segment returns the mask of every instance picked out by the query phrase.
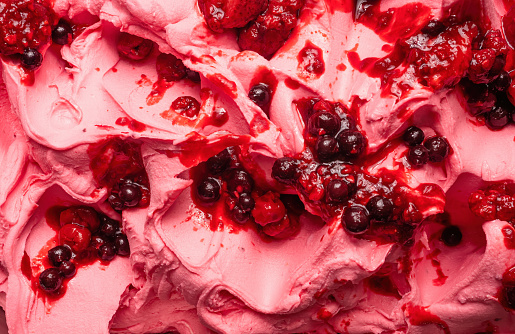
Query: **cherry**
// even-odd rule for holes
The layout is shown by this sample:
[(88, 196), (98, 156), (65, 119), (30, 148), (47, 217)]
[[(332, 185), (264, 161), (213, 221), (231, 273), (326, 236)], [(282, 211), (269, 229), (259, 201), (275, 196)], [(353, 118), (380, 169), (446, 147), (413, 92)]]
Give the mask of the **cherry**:
[(199, 83), (201, 82), (201, 78), (199, 72), (194, 71), (187, 68), (186, 73), (187, 78), (193, 82), (195, 83)]
[(84, 250), (89, 246), (91, 238), (91, 232), (85, 227), (79, 225), (73, 224), (68, 224), (61, 227), (59, 231), (59, 243), (62, 245), (66, 245), (70, 246), (72, 250), (78, 253)]
[(69, 224), (73, 224), (82, 226), (88, 228), (92, 232), (97, 231), (100, 225), (100, 221), (97, 212), (93, 208), (84, 206), (74, 206), (76, 207), (71, 207), (61, 212), (60, 217), (60, 225), (63, 226)]
[(115, 236), (114, 242), (114, 246), (115, 244), (117, 254), (121, 256), (129, 256), (130, 254), (130, 247), (128, 239), (126, 235), (122, 233), (120, 233)]
[(501, 104), (494, 106), (492, 110), (487, 114), (486, 120), (486, 124), (490, 129), (495, 130), (499, 130), (508, 124), (510, 116), (510, 111)]
[(366, 145), (366, 140), (364, 136), (358, 131), (346, 131), (340, 133), (337, 137), (340, 153), (344, 156), (348, 158), (355, 158), (362, 154), (365, 149)]
[(199, 113), (201, 106), (199, 102), (195, 98), (191, 96), (182, 96), (175, 99), (172, 103), (171, 108), (175, 111), (186, 117), (191, 118), (195, 118)]
[(247, 222), (250, 218), (250, 213), (241, 208), (240, 206), (236, 205), (232, 210), (232, 216), (234, 220), (235, 221), (240, 224), (243, 224)]
[(354, 205), (349, 207), (345, 207), (342, 217), (342, 224), (347, 231), (353, 234), (359, 234), (364, 232), (368, 229), (370, 225), (370, 221), (369, 216), (367, 209), (358, 205)]
[(171, 54), (161, 53), (156, 60), (156, 69), (158, 76), (168, 82), (178, 81), (186, 77), (187, 73), (187, 69), (183, 62), (175, 56)]
[(340, 123), (340, 130), (343, 132), (345, 132), (349, 130), (356, 130), (356, 122), (353, 117), (348, 114), (341, 114), (340, 117), (341, 122)]
[(252, 178), (248, 172), (241, 170), (233, 170), (228, 173), (227, 179), (227, 188), (230, 194), (238, 193), (240, 194), (245, 193), (250, 193), (253, 188), (254, 182)]
[(510, 74), (505, 71), (501, 71), (497, 78), (493, 81), (492, 86), (496, 90), (502, 92), (507, 90), (510, 86), (512, 80), (511, 79)]
[(253, 198), (249, 194), (245, 193), (244, 193), (240, 195), (239, 200), (239, 205), (243, 211), (247, 212), (251, 211), (254, 207), (255, 206), (255, 202)]
[(227, 149), (209, 158), (206, 162), (206, 166), (209, 172), (214, 175), (218, 175), (220, 174), (228, 168), (231, 161), (232, 160), (231, 155)]
[(39, 283), (41, 288), (45, 291), (51, 293), (57, 292), (61, 288), (63, 280), (63, 276), (59, 269), (55, 268), (48, 268), (41, 273), (39, 277)]
[(269, 191), (262, 196), (258, 197), (255, 201), (255, 206), (252, 211), (252, 215), (256, 223), (262, 226), (282, 220), (286, 214), (286, 209), (283, 203), (280, 199), (280, 195), (274, 192)]
[(119, 225), (118, 221), (105, 217), (103, 219), (103, 223), (100, 228), (99, 232), (103, 235), (107, 237), (114, 237), (114, 236), (119, 229)]
[(93, 235), (91, 239), (90, 246), (96, 250), (98, 250), (100, 247), (102, 245), (108, 242), (109, 242), (109, 238), (108, 238), (105, 236), (97, 235)]
[(429, 158), (429, 154), (427, 149), (422, 145), (416, 145), (418, 146), (410, 147), (407, 155), (407, 159), (410, 164), (415, 167), (419, 167), (422, 166), (428, 162)]
[(225, 108), (219, 107), (220, 108), (215, 108), (212, 113), (213, 125), (217, 126), (221, 126), (227, 122), (229, 118), (229, 114), (227, 110)]
[(154, 43), (150, 40), (146, 39), (123, 32), (120, 35), (117, 46), (117, 49), (120, 56), (136, 61), (145, 59), (151, 52), (153, 48)]
[(293, 183), (297, 176), (298, 170), (299, 161), (293, 158), (289, 157), (283, 157), (276, 160), (272, 168), (272, 177), (277, 180), (281, 182), (289, 184)]
[(76, 267), (74, 263), (70, 261), (63, 261), (59, 266), (59, 270), (65, 278), (69, 278), (75, 276), (76, 272)]
[(308, 127), (309, 133), (316, 136), (321, 135), (325, 135), (334, 136), (340, 129), (340, 120), (338, 116), (331, 112), (325, 111), (321, 111), (315, 113), (311, 115), (308, 121)]
[(101, 245), (99, 249), (98, 250), (98, 256), (101, 260), (106, 261), (111, 261), (116, 255), (116, 248), (114, 244), (110, 243), (106, 243), (102, 245)]
[(392, 215), (394, 206), (391, 200), (385, 197), (377, 195), (368, 200), (366, 205), (371, 217), (376, 220), (381, 221), (386, 221)]
[(35, 70), (41, 66), (43, 59), (43, 57), (39, 51), (33, 48), (26, 48), (23, 53), (21, 57), (21, 63), (23, 67), (27, 69), (32, 71)]
[(262, 108), (263, 108), (269, 104), (270, 102), (271, 97), (271, 93), (270, 89), (268, 85), (264, 83), (260, 83), (250, 88), (248, 95), (251, 101), (252, 101), (257, 105)]
[(447, 226), (442, 232), (441, 239), (447, 246), (451, 247), (456, 246), (461, 242), (462, 238), (462, 234), (459, 227), (457, 226)]
[(197, 187), (197, 194), (200, 200), (206, 203), (211, 203), (215, 202), (219, 199), (221, 194), (220, 192), (221, 188), (218, 180), (212, 177), (208, 177), (202, 181)]
[(64, 45), (71, 43), (73, 38), (73, 31), (69, 23), (62, 19), (60, 19), (58, 23), (52, 30), (52, 40), (55, 44)]
[(141, 190), (139, 186), (133, 183), (129, 182), (124, 182), (120, 187), (118, 195), (124, 207), (134, 207), (138, 204), (142, 197)]
[(112, 208), (117, 211), (121, 211), (125, 208), (124, 203), (119, 197), (118, 194), (112, 193), (111, 193), (108, 198), (108, 201)]
[(449, 145), (447, 141), (444, 137), (440, 137), (436, 136), (438, 137), (433, 137), (428, 139), (424, 142), (424, 146), (428, 149), (429, 157), (430, 162), (440, 162), (444, 160), (447, 156), (449, 152)]
[(54, 247), (48, 251), (48, 257), (50, 262), (53, 266), (58, 267), (62, 262), (70, 260), (72, 256), (72, 252), (69, 246), (63, 246), (59, 245), (59, 246)]
[(339, 150), (338, 145), (338, 141), (334, 137), (326, 136), (322, 136), (317, 139), (315, 146), (315, 150), (319, 161), (324, 162), (328, 162), (334, 160)]
[(342, 202), (347, 200), (349, 196), (349, 187), (345, 181), (338, 179), (333, 179), (327, 184), (326, 191), (326, 196), (328, 201), (331, 202)]
[(416, 146), (422, 144), (425, 138), (424, 133), (421, 129), (415, 126), (411, 126), (407, 128), (402, 137), (406, 145), (411, 146)]

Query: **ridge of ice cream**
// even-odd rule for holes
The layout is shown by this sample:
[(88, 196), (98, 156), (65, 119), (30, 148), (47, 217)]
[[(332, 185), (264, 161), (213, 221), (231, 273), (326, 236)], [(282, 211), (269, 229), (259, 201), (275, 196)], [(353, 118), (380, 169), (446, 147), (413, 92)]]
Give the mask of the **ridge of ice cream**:
[[(269, 0), (128, 1), (15, 0), (0, 8), (0, 44), (1, 64), (0, 108), (2, 115), (0, 205), (0, 304), (5, 311), (9, 333), (374, 333), (509, 333), (515, 326), (515, 190), (512, 185), (515, 173), (513, 56), (515, 7), (511, 1), (450, 1), (446, 2)], [(6, 24), (15, 14), (20, 25)], [(38, 24), (38, 34), (26, 34)]]

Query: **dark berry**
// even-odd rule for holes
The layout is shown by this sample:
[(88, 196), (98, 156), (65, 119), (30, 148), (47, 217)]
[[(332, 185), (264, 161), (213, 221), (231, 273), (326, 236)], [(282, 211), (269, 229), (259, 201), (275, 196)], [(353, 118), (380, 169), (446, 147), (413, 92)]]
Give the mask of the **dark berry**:
[(240, 194), (245, 193), (250, 193), (253, 188), (254, 182), (252, 178), (248, 172), (241, 170), (232, 170), (229, 174), (227, 178), (227, 188), (230, 193), (233, 194), (236, 192)]
[(201, 106), (199, 102), (195, 98), (191, 96), (181, 96), (172, 102), (171, 108), (183, 116), (190, 118), (195, 118), (199, 114)]
[(136, 206), (141, 199), (142, 196), (140, 187), (138, 185), (131, 183), (125, 183), (120, 186), (119, 194), (118, 195), (120, 199), (126, 207), (132, 207)]
[(433, 137), (428, 139), (424, 142), (424, 146), (428, 149), (429, 157), (430, 162), (440, 162), (444, 160), (447, 156), (449, 152), (449, 145), (447, 141), (444, 137)]
[(341, 121), (340, 123), (340, 127), (341, 131), (354, 130), (356, 130), (356, 122), (353, 117), (348, 114), (341, 114), (340, 117)]
[(288, 194), (280, 194), (280, 199), (283, 203), (286, 209), (290, 212), (296, 215), (300, 215), (305, 212), (305, 208), (304, 204), (298, 195)]
[(250, 217), (250, 213), (244, 210), (239, 206), (235, 206), (232, 211), (232, 214), (233, 218), (236, 222), (240, 224), (245, 224), (243, 223), (247, 222)]
[(101, 260), (106, 261), (110, 261), (115, 257), (116, 253), (116, 247), (114, 244), (110, 243), (106, 243), (102, 245), (101, 245), (99, 249), (98, 250), (98, 256)]
[(369, 200), (366, 205), (371, 217), (372, 218), (379, 221), (386, 221), (392, 215), (394, 206), (391, 200), (385, 197), (378, 195), (376, 195)]
[(283, 157), (276, 160), (272, 168), (272, 177), (277, 180), (284, 183), (292, 183), (296, 178), (298, 170), (298, 166), (299, 162), (295, 159), (290, 157)]
[(43, 57), (39, 51), (35, 49), (31, 48), (26, 48), (23, 53), (21, 57), (21, 63), (23, 67), (31, 71), (36, 69), (40, 67), (42, 63), (43, 59)]
[(334, 137), (326, 136), (322, 136), (317, 139), (315, 146), (315, 150), (319, 161), (324, 162), (328, 162), (334, 160), (337, 155), (338, 151), (338, 141)]
[(124, 202), (119, 198), (118, 194), (111, 193), (108, 198), (108, 201), (112, 208), (117, 211), (122, 211), (124, 208)]
[(506, 306), (514, 310), (515, 310), (515, 287), (513, 286), (504, 286), (502, 289), (503, 299), (505, 302)]
[(75, 276), (76, 272), (76, 267), (74, 263), (70, 261), (64, 261), (60, 264), (59, 269), (65, 278), (69, 278)]
[(406, 145), (411, 146), (421, 145), (425, 138), (424, 133), (421, 129), (415, 126), (411, 126), (407, 128), (402, 137)]
[(219, 153), (209, 158), (206, 162), (206, 166), (209, 172), (214, 175), (218, 175), (228, 168), (231, 161), (231, 156), (228, 150), (224, 150)]
[(418, 146), (410, 147), (407, 154), (407, 159), (410, 164), (415, 167), (419, 167), (422, 166), (428, 162), (429, 158), (429, 154), (427, 148), (422, 145), (416, 145)]
[(72, 252), (69, 246), (57, 246), (55, 247), (54, 247), (48, 251), (48, 257), (50, 262), (53, 266), (58, 267), (63, 261), (67, 261), (71, 259), (72, 255)]
[(243, 211), (247, 212), (251, 211), (254, 207), (255, 206), (255, 202), (251, 195), (246, 193), (244, 193), (240, 195), (239, 200), (239, 205)]
[(186, 74), (187, 78), (193, 82), (195, 83), (199, 83), (201, 82), (201, 78), (199, 73), (195, 71), (188, 69), (187, 68)]
[(462, 234), (458, 226), (447, 226), (442, 232), (441, 239), (448, 247), (456, 246), (461, 242), (462, 238)]
[(100, 233), (105, 236), (108, 237), (114, 237), (119, 228), (119, 224), (118, 221), (108, 218), (104, 218), (104, 221), (100, 228)]
[(337, 141), (338, 139), (340, 153), (344, 156), (348, 158), (356, 158), (364, 152), (366, 145), (366, 140), (364, 136), (358, 131), (346, 131), (341, 133), (337, 137)]
[(73, 38), (73, 31), (69, 23), (62, 19), (58, 21), (58, 23), (52, 30), (52, 41), (57, 44), (62, 45), (70, 44)]
[(494, 88), (498, 91), (506, 91), (509, 87), (511, 83), (511, 79), (510, 75), (506, 71), (502, 71), (497, 78), (493, 81), (492, 86)]
[(338, 116), (332, 112), (326, 111), (319, 111), (310, 116), (308, 123), (308, 128), (310, 133), (315, 136), (322, 135), (326, 135), (333, 136), (339, 131), (340, 127), (340, 120)]
[(114, 243), (118, 255), (122, 256), (126, 256), (130, 255), (130, 248), (128, 239), (126, 235), (122, 233), (115, 235)]
[(122, 56), (132, 60), (142, 60), (146, 58), (151, 52), (153, 48), (153, 41), (146, 39), (123, 32), (120, 35), (117, 46), (118, 53)]
[(220, 108), (215, 108), (212, 113), (213, 125), (217, 126), (221, 126), (226, 123), (229, 119), (229, 114), (227, 110), (225, 108), (219, 107)]
[(510, 116), (511, 116), (508, 110), (502, 105), (495, 105), (491, 111), (486, 114), (486, 124), (490, 129), (495, 130), (499, 130), (508, 124)]
[(39, 277), (39, 282), (40, 286), (44, 291), (52, 293), (58, 291), (62, 284), (63, 280), (63, 276), (59, 269), (55, 268), (48, 268), (41, 273)]
[(327, 199), (330, 202), (342, 202), (348, 199), (349, 195), (349, 188), (346, 182), (342, 180), (338, 179), (332, 179), (327, 185), (326, 189)]
[(445, 30), (445, 25), (441, 22), (437, 20), (430, 20), (426, 26), (420, 30), (425, 34), (426, 34), (432, 37), (436, 36)]
[(105, 237), (106, 236), (95, 235), (93, 236), (92, 236), (90, 244), (91, 247), (97, 250), (104, 244), (108, 242), (109, 242), (109, 238)]
[(345, 229), (349, 232), (355, 234), (359, 234), (364, 232), (368, 229), (370, 225), (370, 221), (369, 216), (367, 209), (361, 206), (357, 205), (353, 205), (345, 208), (342, 217), (342, 223)]
[(270, 89), (268, 85), (263, 83), (259, 83), (251, 88), (248, 94), (248, 97), (257, 105), (262, 108), (268, 105), (270, 101), (271, 97), (271, 93)]
[(183, 62), (175, 56), (171, 54), (161, 53), (156, 60), (156, 69), (158, 76), (168, 82), (178, 81), (186, 77), (187, 73), (187, 69)]
[(220, 191), (221, 189), (219, 181), (216, 178), (208, 177), (202, 181), (197, 187), (197, 194), (200, 200), (206, 203), (210, 203), (215, 202), (220, 198)]

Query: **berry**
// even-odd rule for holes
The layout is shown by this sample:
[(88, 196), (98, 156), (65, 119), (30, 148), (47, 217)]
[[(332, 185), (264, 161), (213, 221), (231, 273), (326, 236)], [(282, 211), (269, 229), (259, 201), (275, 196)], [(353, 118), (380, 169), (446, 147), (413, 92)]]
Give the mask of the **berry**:
[(492, 110), (487, 114), (486, 119), (486, 124), (490, 129), (495, 130), (499, 130), (508, 124), (511, 115), (507, 108), (506, 109), (504, 105), (501, 104), (494, 106)]
[(333, 136), (339, 131), (340, 127), (340, 120), (338, 116), (331, 112), (324, 111), (320, 111), (315, 113), (311, 115), (308, 121), (308, 130), (311, 134), (316, 136), (324, 134), (325, 135)]
[(244, 210), (239, 206), (238, 205), (233, 208), (232, 213), (233, 218), (237, 223), (242, 224), (246, 223), (248, 221), (250, 217), (250, 213), (249, 212)]
[(125, 208), (124, 203), (119, 197), (118, 194), (115, 194), (113, 193), (109, 195), (108, 200), (108, 201), (112, 208), (116, 211), (121, 211)]
[(123, 32), (120, 35), (117, 46), (117, 49), (120, 56), (136, 61), (145, 59), (151, 52), (153, 48), (154, 43), (150, 40), (146, 39)]
[(274, 192), (269, 191), (265, 194), (257, 198), (255, 202), (255, 206), (252, 211), (252, 215), (256, 223), (262, 226), (282, 220), (286, 214), (286, 209), (283, 203), (280, 199), (280, 195)]
[(239, 205), (243, 211), (247, 212), (251, 211), (254, 207), (255, 206), (255, 202), (253, 198), (249, 194), (245, 193), (244, 193), (240, 195), (239, 200)]
[(253, 188), (254, 182), (250, 174), (245, 171), (241, 170), (233, 170), (228, 174), (227, 181), (227, 188), (229, 193), (233, 194), (236, 192), (240, 194), (245, 193), (250, 193)]
[(79, 225), (73, 224), (68, 224), (61, 227), (59, 231), (59, 243), (62, 245), (66, 245), (70, 246), (72, 250), (78, 253), (84, 250), (89, 246), (91, 238), (91, 234), (90, 230), (85, 227)]
[(118, 195), (120, 199), (125, 207), (133, 207), (137, 205), (141, 199), (142, 195), (140, 187), (138, 185), (128, 182), (126, 182), (120, 186), (119, 193)]
[(76, 272), (76, 267), (74, 263), (70, 261), (64, 261), (59, 265), (59, 269), (62, 274), (65, 278), (69, 278), (75, 276)]
[(159, 78), (163, 78), (166, 82), (178, 81), (186, 77), (187, 73), (187, 69), (183, 62), (175, 56), (171, 54), (161, 53), (156, 60), (156, 70)]
[(228, 150), (224, 150), (219, 153), (211, 157), (206, 161), (206, 165), (207, 169), (210, 173), (214, 175), (218, 175), (228, 168), (231, 161), (231, 155)]
[(101, 225), (100, 230), (99, 232), (103, 235), (107, 237), (114, 237), (114, 236), (119, 229), (119, 225), (118, 221), (105, 217), (104, 220), (103, 224)]
[(218, 107), (220, 108), (215, 108), (212, 113), (213, 125), (217, 126), (221, 126), (225, 124), (228, 120), (229, 119), (229, 115), (228, 111), (224, 108), (222, 107)]
[(337, 141), (338, 139), (340, 153), (344, 156), (348, 158), (355, 158), (362, 154), (365, 149), (366, 145), (366, 140), (364, 136), (358, 131), (347, 131), (340, 133), (337, 137)]
[(421, 144), (424, 140), (424, 132), (419, 128), (415, 126), (411, 126), (404, 132), (403, 137), (402, 137), (406, 145), (411, 146), (416, 146)]
[(57, 292), (61, 288), (63, 280), (63, 276), (59, 269), (55, 268), (48, 268), (41, 273), (39, 277), (39, 283), (41, 288), (45, 291), (51, 293)]
[(340, 125), (340, 130), (344, 132), (350, 130), (356, 130), (356, 122), (353, 117), (348, 114), (341, 114), (340, 117), (341, 120)]
[(444, 137), (432, 137), (425, 141), (423, 145), (427, 148), (429, 155), (429, 160), (432, 162), (440, 162), (444, 160), (447, 156), (449, 152), (449, 145), (447, 141)]
[(186, 71), (186, 77), (190, 80), (195, 83), (199, 83), (201, 82), (201, 78), (199, 72), (194, 71), (187, 68)]
[(130, 254), (130, 247), (128, 239), (126, 235), (122, 233), (120, 233), (115, 236), (114, 242), (114, 246), (115, 244), (117, 254), (121, 256), (129, 256)]
[(421, 145), (416, 145), (418, 146), (410, 147), (407, 155), (407, 159), (410, 164), (415, 167), (419, 167), (422, 166), (427, 163), (429, 159), (429, 155), (428, 151), (425, 147)]
[(221, 193), (220, 194), (221, 189), (220, 184), (218, 180), (212, 177), (208, 177), (202, 181), (197, 187), (197, 194), (200, 200), (206, 203), (212, 203), (217, 201), (220, 197)]
[(69, 246), (60, 246), (62, 245), (54, 247), (48, 251), (48, 257), (50, 262), (53, 266), (58, 267), (62, 262), (70, 260), (72, 256), (72, 252)]
[(107, 237), (99, 235), (93, 235), (91, 239), (90, 246), (90, 247), (96, 249), (97, 251), (100, 247), (102, 245), (110, 241), (109, 240)]
[(270, 102), (271, 97), (271, 93), (270, 89), (268, 85), (263, 83), (259, 83), (251, 88), (248, 94), (249, 99), (252, 101), (257, 105), (262, 108), (263, 108), (269, 104)]
[(322, 136), (317, 139), (315, 146), (315, 150), (319, 161), (324, 162), (328, 162), (334, 160), (338, 152), (338, 141), (334, 137), (326, 136)]
[(32, 71), (35, 70), (41, 66), (43, 59), (43, 57), (39, 51), (35, 49), (31, 48), (26, 48), (23, 53), (21, 57), (21, 63), (23, 67), (27, 69)]
[(328, 184), (326, 188), (326, 192), (327, 200), (330, 202), (342, 202), (347, 200), (349, 196), (349, 187), (345, 181), (338, 179), (332, 179)]
[(299, 63), (299, 68), (301, 68), (307, 72), (314, 74), (319, 76), (323, 74), (325, 70), (325, 64), (323, 60), (323, 52), (320, 48), (316, 46), (311, 43), (306, 43), (306, 45), (299, 53), (297, 58)]
[(367, 202), (366, 207), (370, 214), (371, 218), (380, 221), (386, 221), (392, 215), (394, 206), (391, 200), (385, 197), (378, 195), (376, 195)]
[(116, 255), (116, 248), (114, 244), (110, 243), (106, 243), (102, 245), (101, 245), (99, 249), (98, 250), (98, 256), (101, 260), (106, 261), (111, 261)]
[(69, 23), (62, 19), (60, 19), (58, 23), (52, 30), (52, 40), (55, 44), (64, 45), (71, 43), (73, 38), (73, 31)]
[(92, 232), (97, 231), (100, 225), (100, 221), (98, 215), (96, 211), (90, 207), (82, 206), (78, 206), (74, 207), (71, 207), (61, 212), (60, 217), (60, 226), (71, 224), (79, 225), (88, 228)]
[(272, 168), (272, 177), (277, 180), (284, 183), (291, 184), (296, 178), (298, 171), (298, 166), (299, 162), (295, 159), (290, 157), (283, 157), (276, 160)]
[(441, 239), (447, 246), (451, 247), (456, 246), (461, 242), (462, 238), (462, 234), (458, 226), (447, 226), (442, 232)]
[(501, 71), (497, 78), (493, 81), (492, 86), (496, 90), (502, 92), (502, 91), (506, 91), (510, 86), (512, 80), (511, 79), (510, 74), (505, 71)]
[(206, 22), (210, 29), (216, 32), (222, 32), (228, 28), (241, 28), (254, 19), (267, 8), (267, 0), (198, 0), (198, 5), (205, 18)]
[(201, 105), (194, 97), (190, 96), (181, 96), (172, 102), (171, 108), (175, 111), (179, 113), (183, 116), (190, 118), (195, 118), (199, 113)]
[(357, 205), (353, 205), (345, 208), (342, 217), (342, 224), (347, 231), (353, 234), (359, 234), (364, 232), (368, 229), (370, 225), (370, 221), (368, 211), (364, 207)]

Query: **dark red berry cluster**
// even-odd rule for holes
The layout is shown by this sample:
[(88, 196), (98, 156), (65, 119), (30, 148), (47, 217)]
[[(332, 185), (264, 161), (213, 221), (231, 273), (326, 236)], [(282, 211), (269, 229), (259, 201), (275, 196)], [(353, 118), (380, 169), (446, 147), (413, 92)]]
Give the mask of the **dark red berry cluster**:
[(515, 222), (515, 187), (512, 183), (504, 182), (492, 184), (483, 189), (477, 190), (471, 194), (468, 201), (470, 210), (476, 215), (486, 220), (491, 220), (498, 219), (511, 222)]
[(51, 248), (48, 252), (48, 260), (52, 267), (45, 269), (39, 276), (39, 288), (48, 293), (59, 293), (63, 285), (63, 281), (68, 278), (72, 278), (76, 274), (78, 265), (86, 260), (98, 258), (103, 261), (111, 261), (116, 255), (129, 256), (130, 252), (129, 243), (126, 235), (122, 233), (119, 222), (108, 217), (87, 206), (75, 206), (62, 210), (59, 217), (58, 246)]
[(411, 166), (416, 167), (420, 167), (430, 162), (437, 163), (443, 161), (448, 155), (450, 150), (448, 142), (444, 137), (436, 136), (426, 139), (422, 130), (415, 126), (410, 126), (404, 133), (402, 138), (404, 142), (409, 148), (407, 155), (407, 159)]

